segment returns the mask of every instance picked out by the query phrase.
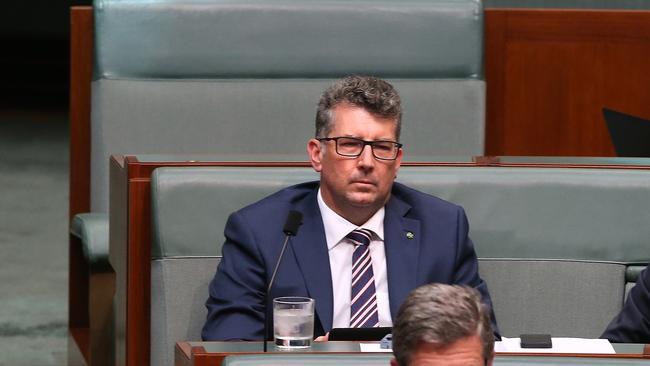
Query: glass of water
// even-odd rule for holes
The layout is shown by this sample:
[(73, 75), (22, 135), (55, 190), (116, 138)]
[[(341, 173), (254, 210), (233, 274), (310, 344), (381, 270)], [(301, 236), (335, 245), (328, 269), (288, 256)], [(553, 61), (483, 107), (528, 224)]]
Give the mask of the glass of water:
[(276, 346), (284, 349), (303, 348), (307, 348), (311, 346), (314, 332), (314, 299), (303, 297), (280, 297), (273, 300), (273, 308), (274, 338)]

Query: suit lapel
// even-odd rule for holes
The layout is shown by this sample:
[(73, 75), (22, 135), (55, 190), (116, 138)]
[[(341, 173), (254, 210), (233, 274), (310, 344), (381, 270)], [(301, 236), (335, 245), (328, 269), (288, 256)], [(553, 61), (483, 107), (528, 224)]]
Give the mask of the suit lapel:
[(411, 206), (393, 195), (386, 206), (384, 223), (386, 260), (388, 279), (389, 300), (392, 320), (395, 320), (400, 306), (410, 291), (417, 286), (417, 267), (419, 263), (420, 239), (420, 221), (405, 217)]
[(330, 264), (326, 240), (321, 216), (317, 201), (317, 188), (303, 200), (296, 204), (296, 209), (303, 213), (303, 223), (293, 241), (292, 246), (300, 270), (303, 276), (310, 297), (315, 299), (316, 314), (326, 332), (332, 327), (333, 309), (333, 299)]

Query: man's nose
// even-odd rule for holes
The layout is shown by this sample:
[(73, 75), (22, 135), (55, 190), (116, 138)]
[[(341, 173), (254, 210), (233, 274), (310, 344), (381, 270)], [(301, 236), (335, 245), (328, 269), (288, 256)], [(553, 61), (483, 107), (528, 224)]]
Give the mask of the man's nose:
[(359, 166), (367, 167), (371, 167), (374, 166), (375, 160), (372, 150), (372, 147), (369, 145), (365, 145), (362, 150), (361, 154), (358, 158)]

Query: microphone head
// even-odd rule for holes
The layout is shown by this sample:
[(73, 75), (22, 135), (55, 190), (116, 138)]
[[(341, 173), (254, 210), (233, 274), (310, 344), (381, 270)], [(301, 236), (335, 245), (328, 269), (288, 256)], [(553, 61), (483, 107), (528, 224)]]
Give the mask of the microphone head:
[(302, 223), (302, 218), (303, 216), (301, 212), (293, 210), (291, 210), (288, 214), (283, 230), (284, 233), (288, 236), (295, 236), (297, 233), (299, 227)]

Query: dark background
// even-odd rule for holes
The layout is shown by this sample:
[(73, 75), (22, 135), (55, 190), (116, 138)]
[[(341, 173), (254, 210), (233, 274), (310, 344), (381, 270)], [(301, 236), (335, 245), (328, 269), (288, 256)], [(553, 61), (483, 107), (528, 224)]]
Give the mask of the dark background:
[(0, 43), (3, 49), (0, 58), (0, 68), (4, 74), (3, 81), (0, 85), (0, 108), (20, 109), (27, 108), (67, 108), (68, 102), (69, 67), (69, 37), (70, 7), (74, 5), (91, 5), (92, 0), (38, 0), (22, 1), (14, 0), (3, 2), (3, 9), (0, 13)]

